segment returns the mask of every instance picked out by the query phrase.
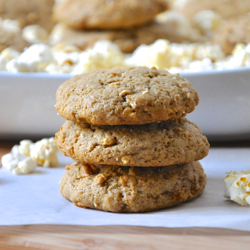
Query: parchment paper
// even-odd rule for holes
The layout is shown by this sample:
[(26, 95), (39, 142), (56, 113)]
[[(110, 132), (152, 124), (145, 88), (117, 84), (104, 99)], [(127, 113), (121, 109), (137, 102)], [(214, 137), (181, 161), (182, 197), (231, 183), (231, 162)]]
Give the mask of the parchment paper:
[(250, 169), (250, 148), (231, 148), (217, 149), (210, 149), (209, 155), (201, 161), (207, 175), (208, 181), (203, 195), (193, 200), (171, 208), (153, 212), (134, 214), (118, 214), (80, 208), (75, 206), (70, 202), (62, 197), (59, 191), (59, 181), (64, 172), (65, 165), (73, 161), (60, 155), (60, 165), (56, 168), (47, 169), (39, 167), (37, 171), (30, 175), (16, 176), (4, 168), (0, 169), (0, 225), (41, 224), (59, 224), (82, 225), (128, 225), (158, 227), (217, 227), (244, 230), (250, 231), (250, 207), (242, 207), (235, 203), (224, 198), (224, 186), (223, 179), (226, 175), (226, 171), (237, 170), (245, 170)]

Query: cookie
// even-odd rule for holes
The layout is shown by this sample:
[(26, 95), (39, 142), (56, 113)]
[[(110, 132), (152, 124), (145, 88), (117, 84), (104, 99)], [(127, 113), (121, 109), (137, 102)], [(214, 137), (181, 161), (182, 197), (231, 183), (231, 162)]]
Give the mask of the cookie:
[(56, 140), (59, 150), (65, 155), (77, 160), (95, 164), (150, 167), (163, 166), (186, 163), (201, 159), (208, 154), (209, 144), (205, 136), (204, 137), (196, 125), (185, 118), (177, 120), (136, 126), (99, 126), (87, 124), (77, 124), (67, 120), (56, 135)]
[(234, 17), (245, 14), (249, 12), (250, 12), (250, 1), (248, 0), (201, 0), (203, 1), (197, 0), (176, 0), (173, 4), (173, 9), (176, 9), (180, 11), (190, 20), (194, 17), (194, 15), (200, 11), (205, 10), (212, 10), (218, 13), (222, 18), (226, 19)]
[(173, 75), (165, 70), (150, 69), (145, 67), (118, 67), (112, 69), (102, 70), (98, 70), (78, 75), (63, 83), (58, 89), (56, 93), (56, 111), (63, 117), (69, 120), (100, 125), (116, 125), (143, 124), (177, 119), (184, 116), (188, 113), (193, 111), (199, 100), (197, 93), (189, 82), (178, 75)]
[(166, 10), (167, 10), (167, 3), (163, 0), (143, 0), (145, 1), (137, 0), (118, 0), (114, 1), (100, 0), (65, 0), (55, 5), (54, 10), (54, 17), (56, 21), (62, 22), (68, 25), (69, 27), (77, 29), (113, 29), (128, 28), (144, 24), (154, 19), (157, 14)]
[(187, 40), (183, 35), (179, 33), (172, 25), (154, 22), (143, 26), (132, 28), (128, 30), (76, 30), (68, 28), (67, 26), (61, 23), (57, 24), (53, 30), (50, 37), (52, 45), (53, 44), (63, 43), (76, 46), (80, 49), (83, 50), (91, 46), (96, 42), (100, 40), (108, 40), (118, 45), (120, 49), (123, 53), (132, 53), (139, 45), (144, 44), (148, 45), (154, 42), (159, 39), (166, 39), (172, 42), (180, 43)]
[(25, 49), (23, 48), (29, 47), (30, 45), (27, 41), (23, 39), (21, 31), (13, 31), (4, 29), (0, 29), (0, 52), (5, 49), (9, 47), (10, 47), (21, 52)]
[(55, 1), (53, 0), (0, 0), (0, 17), (4, 19), (8, 19), (19, 20), (21, 28), (30, 25), (35, 24), (39, 25), (48, 31), (51, 31), (54, 25), (54, 21), (52, 19), (52, 9), (54, 5)]
[(237, 43), (249, 44), (250, 40), (250, 35), (249, 31), (250, 21), (250, 14), (247, 14), (242, 16), (224, 21), (220, 28), (215, 34), (212, 40), (213, 44), (219, 44), (223, 51), (226, 55), (230, 55), (234, 48)]
[(60, 192), (65, 198), (71, 201), (77, 206), (87, 208), (93, 208), (106, 211), (117, 212), (143, 212), (155, 210), (173, 206), (194, 198), (202, 194), (206, 184), (206, 176), (199, 162), (194, 162), (186, 164), (166, 167), (150, 168), (125, 167), (113, 166), (101, 166), (78, 162), (75, 162), (71, 165), (66, 167), (66, 171), (60, 182)]

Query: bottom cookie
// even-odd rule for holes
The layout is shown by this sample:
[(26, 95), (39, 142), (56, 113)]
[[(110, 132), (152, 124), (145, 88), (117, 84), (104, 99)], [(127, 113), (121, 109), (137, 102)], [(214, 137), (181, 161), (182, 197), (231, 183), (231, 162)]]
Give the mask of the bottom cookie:
[(66, 166), (66, 170), (60, 182), (60, 192), (65, 198), (71, 201), (77, 206), (87, 208), (93, 208), (105, 211), (118, 212), (141, 212), (150, 211), (173, 206), (196, 197), (202, 193), (206, 183), (206, 176), (202, 167), (199, 162), (194, 162), (186, 164), (163, 167), (125, 167), (101, 165), (97, 165), (79, 162), (74, 162), (73, 164)]

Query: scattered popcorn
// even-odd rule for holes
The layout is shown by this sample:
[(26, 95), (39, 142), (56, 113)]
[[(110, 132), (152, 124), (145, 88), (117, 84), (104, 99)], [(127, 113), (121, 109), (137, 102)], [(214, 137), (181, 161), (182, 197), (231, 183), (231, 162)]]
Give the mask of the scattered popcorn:
[(27, 174), (31, 173), (35, 171), (37, 166), (50, 167), (56, 166), (58, 163), (58, 159), (57, 155), (58, 149), (54, 138), (48, 138), (50, 139), (45, 138), (35, 143), (29, 140), (22, 140), (19, 145), (15, 145), (11, 150), (11, 152), (3, 156), (1, 160), (3, 167), (9, 170), (14, 174)]
[(54, 138), (51, 138), (47, 139), (43, 139), (31, 145), (30, 152), (30, 157), (36, 162), (40, 165), (41, 165), (48, 168), (49, 167), (55, 166), (58, 164), (58, 160), (57, 153), (58, 149)]
[(13, 169), (17, 168), (19, 161), (20, 163), (20, 158), (19, 158), (15, 156), (10, 153), (3, 155), (1, 159), (2, 165), (4, 167), (9, 170), (13, 170)]
[(29, 157), (30, 155), (30, 148), (32, 144), (32, 141), (30, 140), (22, 140), (20, 143), (19, 149), (19, 153), (24, 157)]
[(225, 193), (224, 197), (230, 199), (233, 201), (243, 206), (247, 206), (250, 202), (250, 170), (246, 170), (248, 171), (239, 171), (227, 172), (228, 175), (224, 178)]
[(12, 173), (15, 174), (19, 175), (20, 174), (28, 174), (33, 173), (36, 169), (37, 165), (36, 162), (31, 159), (31, 157), (28, 157), (23, 160), (18, 162), (18, 164), (16, 168), (12, 169)]

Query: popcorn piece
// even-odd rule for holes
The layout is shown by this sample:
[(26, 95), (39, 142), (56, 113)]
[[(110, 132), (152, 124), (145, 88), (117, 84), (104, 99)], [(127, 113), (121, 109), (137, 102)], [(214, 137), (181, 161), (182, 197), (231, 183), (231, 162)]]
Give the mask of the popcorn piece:
[(93, 47), (93, 48), (86, 49), (88, 50), (82, 52), (79, 56), (79, 62), (74, 71), (73, 70), (73, 74), (77, 74), (87, 72), (98, 69), (102, 69), (111, 68), (115, 66), (122, 65), (123, 65), (124, 59), (124, 55), (120, 50), (118, 46), (110, 42), (110, 41), (103, 40), (95, 43)]
[(8, 62), (8, 60), (0, 55), (0, 71), (4, 71), (8, 70), (6, 69), (6, 65)]
[(20, 32), (21, 30), (19, 23), (20, 22), (16, 20), (6, 19), (2, 19), (0, 16), (0, 29), (3, 29), (9, 32), (16, 33)]
[(46, 43), (48, 41), (48, 37), (49, 37), (48, 33), (45, 29), (38, 25), (30, 25), (28, 26), (27, 26), (23, 29), (22, 34), (23, 38), (28, 42), (32, 44), (41, 43)]
[(68, 46), (63, 46), (59, 49), (54, 48), (54, 55), (55, 61), (59, 66), (63, 66), (66, 64), (72, 65), (77, 63), (79, 60), (79, 58), (80, 52), (78, 48), (74, 46), (72, 46), (66, 45)]
[(14, 145), (11, 150), (11, 154), (16, 157), (21, 158), (21, 156), (19, 152), (19, 147), (21, 146), (17, 145)]
[(61, 23), (59, 23), (55, 25), (52, 30), (50, 34), (48, 39), (50, 44), (53, 45), (60, 43), (60, 41), (61, 41), (66, 30), (68, 29), (67, 26)]
[(225, 194), (224, 196), (239, 204), (243, 206), (247, 206), (250, 202), (250, 170), (246, 170), (248, 171), (241, 171), (227, 172), (228, 175), (224, 178)]
[(1, 160), (2, 164), (2, 166), (9, 170), (11, 170), (17, 167), (19, 162), (21, 161), (21, 155), (19, 153), (19, 147), (20, 146), (16, 145), (14, 146), (13, 146), (10, 152), (10, 153), (3, 155)]
[(170, 58), (170, 42), (167, 40), (159, 39), (154, 43), (150, 45), (140, 45), (134, 52), (131, 57), (126, 60), (126, 64), (131, 65), (137, 65), (150, 67), (155, 66), (162, 69), (163, 68), (168, 68), (174, 65), (175, 65), (175, 58)]
[(192, 21), (195, 27), (197, 27), (201, 32), (207, 36), (211, 37), (216, 30), (218, 29), (222, 21), (222, 17), (214, 11), (210, 10), (202, 10), (195, 14)]
[(17, 168), (19, 161), (20, 163), (20, 158), (19, 158), (15, 156), (10, 153), (3, 155), (1, 159), (2, 165), (5, 168), (9, 170), (13, 170), (13, 169)]
[(22, 140), (20, 143), (19, 149), (19, 153), (24, 157), (29, 157), (30, 155), (30, 148), (32, 144), (32, 141), (30, 140)]
[(4, 49), (1, 53), (1, 57), (2, 57), (8, 60), (8, 61), (14, 59), (18, 58), (20, 56), (20, 52), (14, 49), (10, 48), (8, 48)]
[(7, 66), (7, 64), (10, 60), (18, 58), (20, 54), (20, 52), (18, 52), (18, 51), (11, 48), (7, 48), (3, 50), (0, 54), (0, 71), (7, 71), (6, 64)]
[(54, 62), (50, 63), (45, 69), (45, 71), (51, 74), (63, 74), (67, 73), (68, 74), (72, 74), (73, 66), (67, 63), (65, 63), (65, 64), (61, 66)]
[(247, 45), (245, 45), (240, 43), (235, 46), (231, 56), (228, 57), (225, 63), (226, 67), (227, 68), (231, 69), (235, 68), (244, 67), (250, 66), (250, 52), (249, 47), (250, 49), (250, 43)]
[(33, 173), (36, 169), (37, 165), (36, 162), (31, 159), (31, 157), (28, 157), (23, 160), (21, 162), (20, 160), (17, 167), (13, 169), (12, 168), (12, 173), (15, 174), (19, 175), (20, 174), (28, 174)]
[(6, 68), (7, 70), (14, 73), (19, 72), (34, 72), (43, 71), (46, 66), (51, 62), (53, 61), (53, 56), (50, 47), (44, 44), (34, 44), (28, 48), (16, 59), (11, 60), (8, 64), (7, 62)]
[(216, 61), (223, 60), (225, 57), (225, 55), (221, 49), (219, 45), (203, 44), (205, 45), (198, 45), (194, 55), (194, 58), (199, 60), (203, 60), (204, 58), (208, 58), (212, 60), (212, 61)]
[(37, 142), (31, 146), (30, 155), (32, 159), (40, 165), (44, 166), (45, 167), (50, 167), (55, 166), (58, 164), (58, 160), (57, 153), (58, 149), (54, 138), (51, 138), (47, 139), (43, 139)]

